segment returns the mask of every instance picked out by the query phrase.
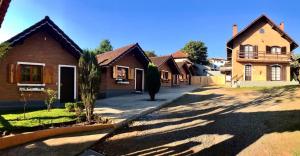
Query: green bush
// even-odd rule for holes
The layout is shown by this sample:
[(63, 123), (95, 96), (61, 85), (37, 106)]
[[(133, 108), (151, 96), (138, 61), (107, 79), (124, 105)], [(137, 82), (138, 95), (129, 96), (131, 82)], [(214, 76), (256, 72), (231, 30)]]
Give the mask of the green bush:
[(77, 103), (73, 103), (69, 102), (70, 103), (65, 103), (65, 107), (68, 112), (74, 112), (75, 110), (75, 104)]
[(160, 73), (158, 69), (153, 63), (149, 63), (146, 77), (147, 86), (148, 92), (150, 96), (150, 100), (153, 101), (155, 100), (155, 94), (158, 93), (161, 86), (160, 75)]
[(74, 104), (74, 109), (78, 109), (83, 110), (84, 108), (84, 104), (82, 102), (78, 102)]

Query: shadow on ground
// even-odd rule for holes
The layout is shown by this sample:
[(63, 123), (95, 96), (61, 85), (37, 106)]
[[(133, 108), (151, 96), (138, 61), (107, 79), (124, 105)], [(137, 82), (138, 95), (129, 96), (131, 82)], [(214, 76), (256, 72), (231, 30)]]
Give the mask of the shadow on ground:
[[(252, 100), (242, 103), (234, 103), (230, 105), (219, 105), (213, 106), (203, 109), (200, 108), (205, 105), (205, 100), (212, 100), (220, 102), (226, 102), (226, 100), (234, 100), (236, 95), (230, 96), (225, 96), (222, 94), (214, 93), (206, 95), (188, 94), (176, 101), (166, 109), (161, 110), (156, 114), (151, 114), (146, 116), (138, 121), (143, 124), (133, 126), (127, 129), (121, 130), (118, 135), (133, 133), (140, 135), (129, 135), (126, 137), (116, 137), (103, 142), (98, 143), (93, 149), (100, 151), (108, 155), (170, 155), (174, 154), (181, 155), (236, 155), (263, 136), (263, 135), (273, 133), (292, 132), (300, 130), (300, 110), (280, 111), (268, 111), (246, 112), (238, 112), (237, 110), (253, 106), (258, 106), (263, 104), (276, 98), (287, 97), (291, 100), (296, 100), (295, 93), (298, 87), (282, 87), (267, 89), (257, 91), (261, 94)], [(201, 140), (193, 139), (203, 135), (227, 135), (231, 137), (195, 152), (192, 148), (202, 144)], [(191, 107), (189, 109), (175, 109), (181, 106)], [(196, 121), (204, 121), (193, 125), (188, 124)], [(171, 130), (165, 130), (164, 127), (174, 126)], [(172, 146), (169, 144), (182, 141), (180, 144)], [(161, 121), (147, 124), (149, 120)], [(154, 130), (153, 134), (146, 132)], [(277, 104), (283, 101), (277, 100)], [(195, 92), (200, 92), (203, 90), (198, 90)], [(181, 125), (188, 125), (183, 127)]]

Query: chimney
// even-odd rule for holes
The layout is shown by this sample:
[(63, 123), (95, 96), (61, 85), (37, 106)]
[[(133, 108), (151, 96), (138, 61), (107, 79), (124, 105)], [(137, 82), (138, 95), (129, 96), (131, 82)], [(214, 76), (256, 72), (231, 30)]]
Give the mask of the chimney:
[(233, 37), (237, 35), (238, 31), (238, 27), (235, 23), (232, 28), (232, 33)]
[(279, 26), (279, 27), (283, 32), (284, 30), (284, 22), (281, 22)]

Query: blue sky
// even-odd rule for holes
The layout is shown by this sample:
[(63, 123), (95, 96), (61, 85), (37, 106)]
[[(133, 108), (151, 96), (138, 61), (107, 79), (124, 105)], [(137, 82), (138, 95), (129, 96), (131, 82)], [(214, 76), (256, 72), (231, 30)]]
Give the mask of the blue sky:
[(249, 1), (233, 0), (222, 1), (218, 0), (140, 0), (42, 0), (12, 0), (8, 12), (0, 30), (0, 41), (4, 41), (25, 29), (43, 18), (47, 15), (68, 35), (82, 48), (88, 48), (92, 49), (98, 46), (99, 42), (104, 39), (109, 39), (115, 49), (116, 48), (132, 43), (138, 42), (144, 50), (153, 50), (160, 55), (165, 55), (182, 48), (184, 44), (191, 40), (200, 40), (206, 43), (209, 57), (226, 57), (225, 44), (232, 34), (232, 24), (237, 23), (240, 30), (262, 14), (265, 14), (278, 24), (283, 20), (285, 23), (285, 30), (292, 38), (298, 42), (300, 41), (300, 16), (299, 1), (253, 0)]

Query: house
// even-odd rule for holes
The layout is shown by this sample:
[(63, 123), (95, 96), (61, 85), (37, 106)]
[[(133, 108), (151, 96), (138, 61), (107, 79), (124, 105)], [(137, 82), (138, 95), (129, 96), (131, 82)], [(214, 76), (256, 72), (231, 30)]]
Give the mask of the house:
[(227, 59), (231, 67), (231, 71), (227, 73), (231, 75), (232, 86), (255, 86), (260, 85), (264, 86), (271, 85), (280, 85), (289, 84), (290, 78), (290, 69), (291, 55), (298, 45), (285, 31), (283, 22), (277, 25), (270, 19), (266, 16), (262, 15), (241, 31), (239, 33), (237, 25), (233, 25), (233, 35), (231, 39), (227, 42)]
[(55, 90), (58, 92), (58, 99), (62, 102), (74, 101), (77, 97), (78, 93), (77, 80), (77, 64), (82, 51), (79, 46), (66, 35), (47, 15), (45, 18), (13, 37), (7, 41), (11, 46), (6, 55), (0, 62), (0, 104), (1, 108), (6, 107), (19, 106), (25, 99), (35, 106), (44, 101), (44, 95), (42, 91), (47, 88)]
[(149, 64), (150, 60), (146, 55), (137, 42), (136, 44), (132, 44), (101, 54), (97, 55), (97, 60), (101, 68), (101, 77), (100, 90), (99, 97), (110, 97), (124, 94), (135, 93), (142, 93), (145, 89), (145, 76), (148, 64)]
[(2, 23), (4, 20), (4, 18), (8, 8), (11, 1), (12, 0), (0, 0), (0, 28), (1, 28)]
[(180, 70), (176, 63), (171, 55), (167, 56), (153, 57), (150, 58), (153, 63), (157, 66), (161, 74), (161, 86), (165, 87), (169, 87), (178, 86), (180, 85), (179, 77), (181, 74)]
[(180, 85), (191, 85), (191, 80), (192, 72), (191, 72), (189, 64), (186, 62), (176, 62), (176, 63), (180, 70), (181, 74), (179, 77)]
[(213, 71), (219, 71), (220, 67), (225, 65), (226, 61), (224, 58), (209, 58), (208, 60)]

